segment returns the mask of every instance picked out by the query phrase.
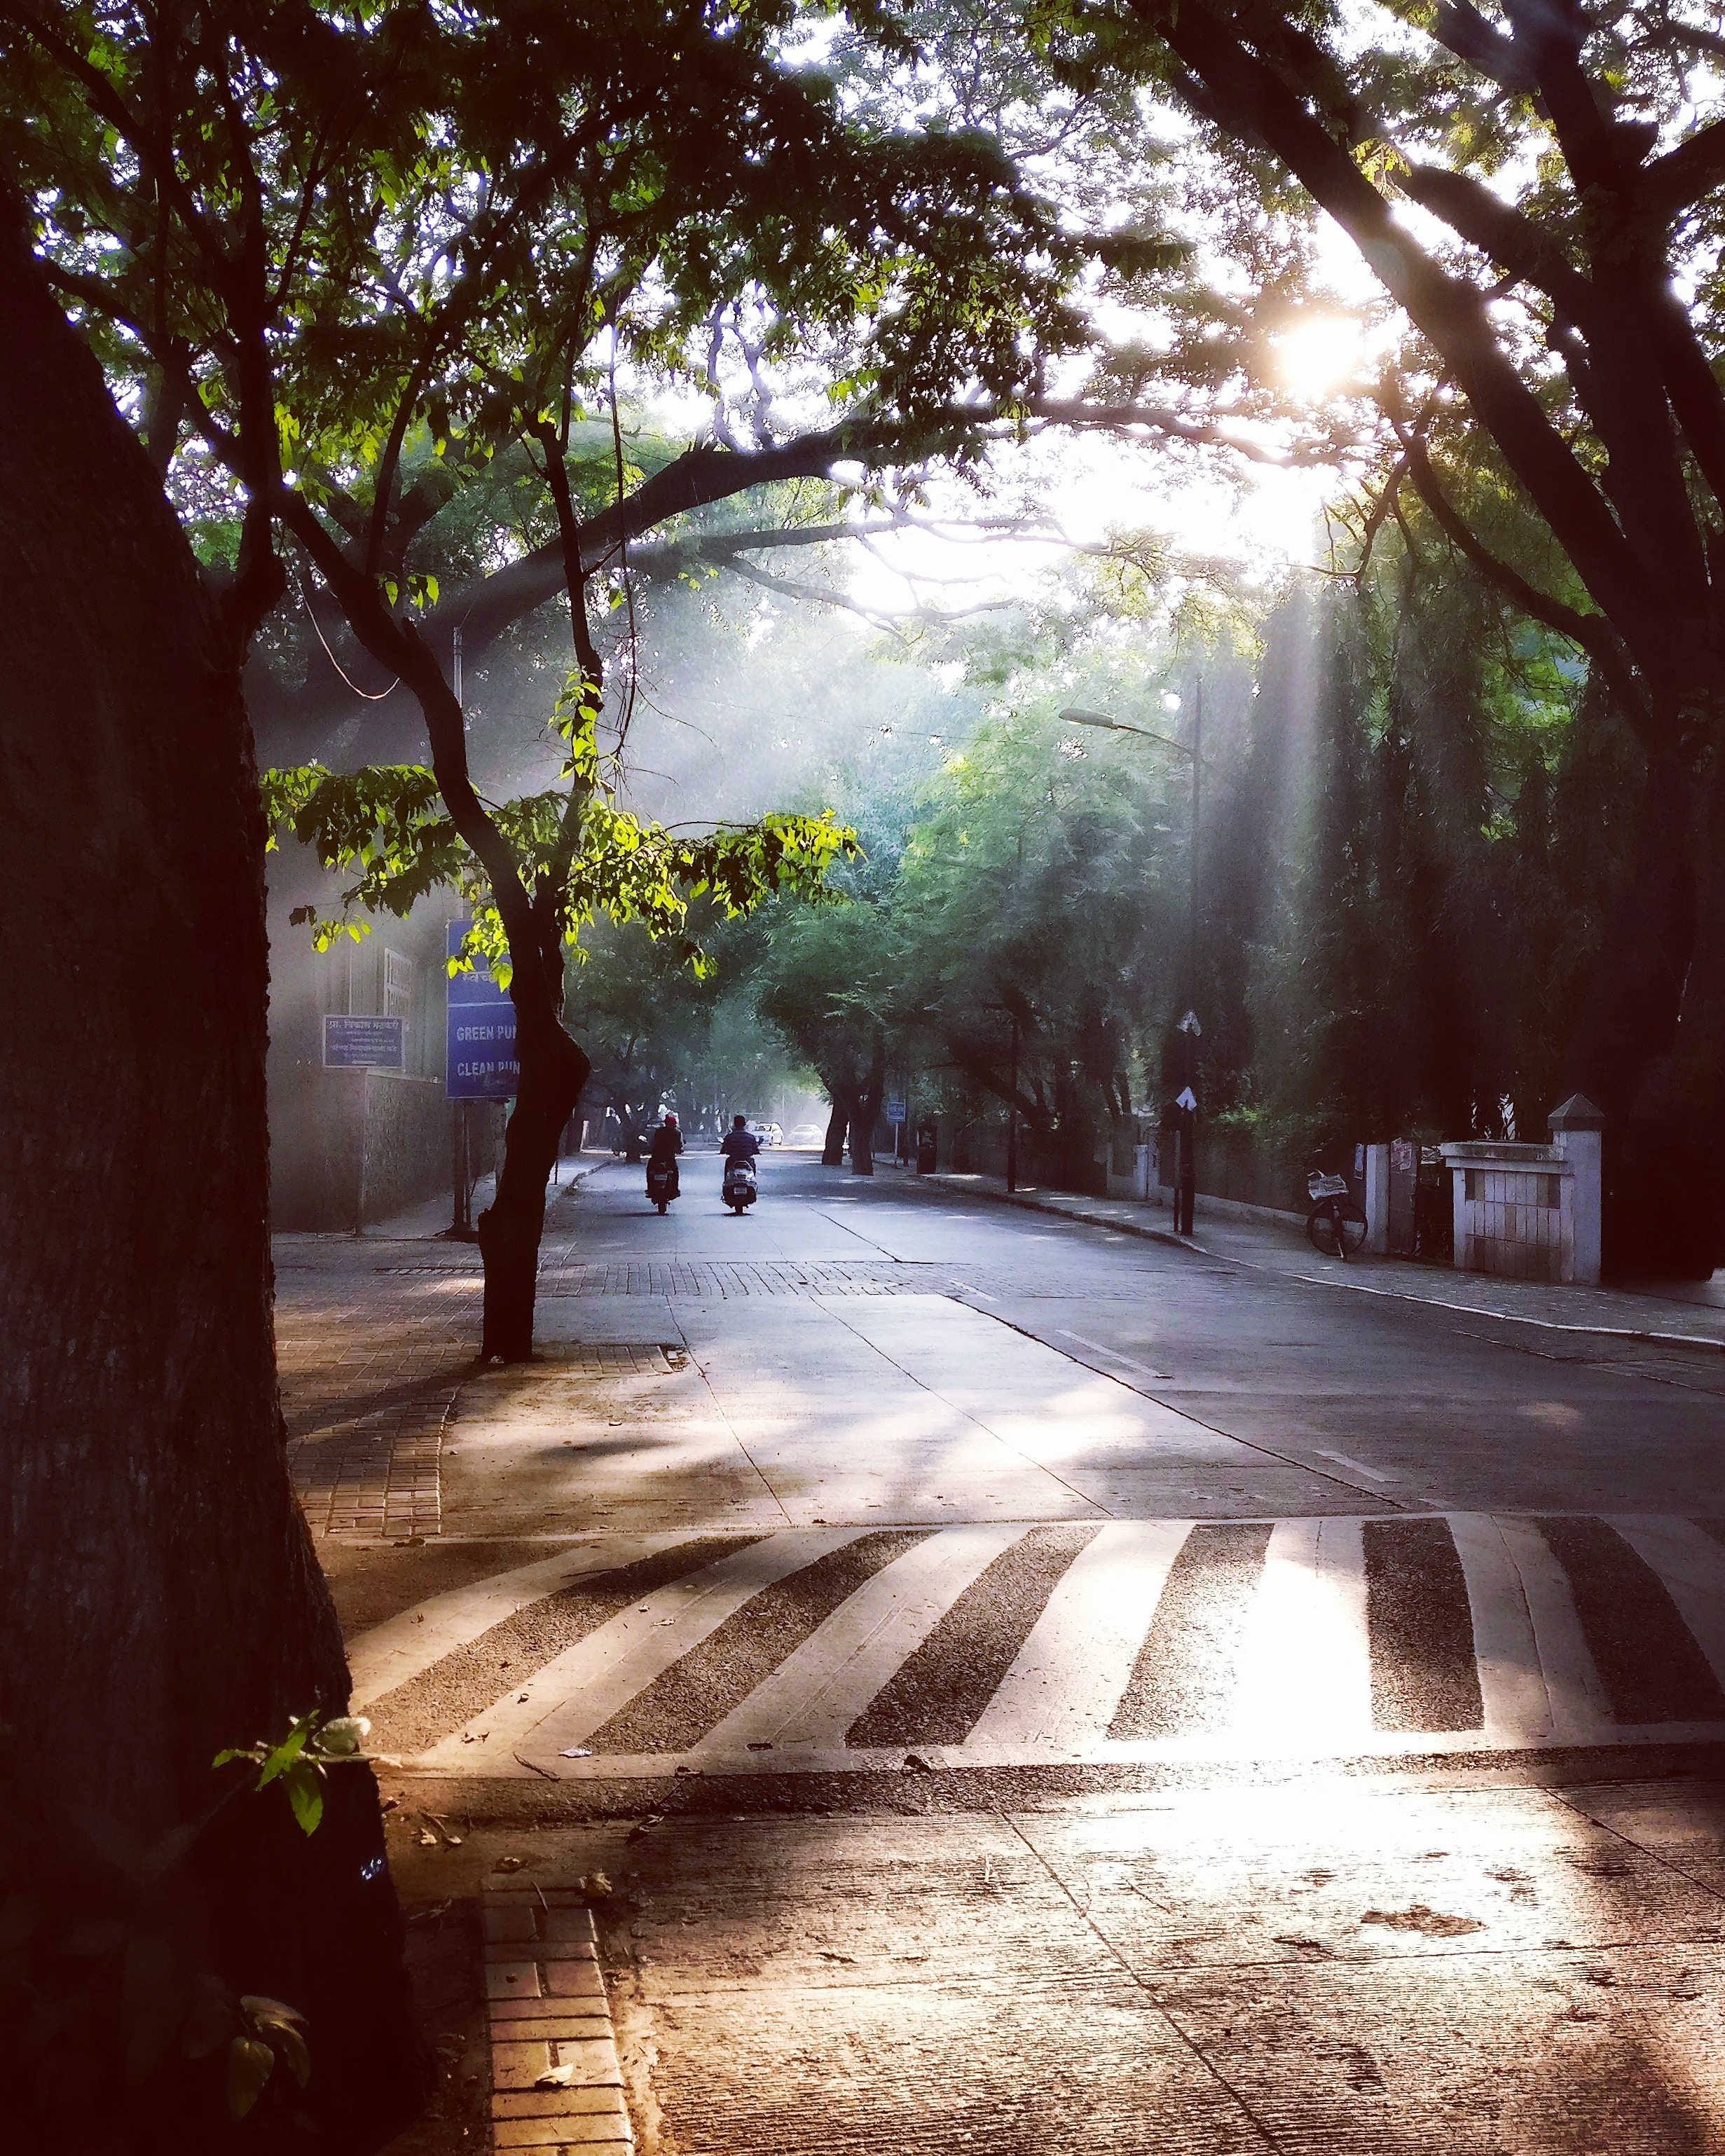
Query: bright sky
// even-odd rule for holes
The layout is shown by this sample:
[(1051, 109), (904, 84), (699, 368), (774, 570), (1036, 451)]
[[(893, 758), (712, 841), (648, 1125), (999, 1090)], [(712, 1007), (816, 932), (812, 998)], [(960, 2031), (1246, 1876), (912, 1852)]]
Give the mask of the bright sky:
[[(1290, 565), (1321, 561), (1326, 546), (1322, 511), (1345, 485), (1337, 470), (1281, 469), (1211, 452), (1170, 454), (1166, 445), (1098, 436), (1049, 435), (1027, 451), (1006, 453), (997, 462), (1004, 501), (989, 505), (956, 482), (932, 492), (935, 513), (962, 519), (1029, 491), (1046, 505), (1069, 543), (1094, 543), (1114, 532), (1154, 531), (1181, 553), (1235, 562), (1250, 578), (1271, 582)], [(1030, 593), (1065, 551), (1057, 544), (939, 540), (920, 533), (897, 536), (871, 553), (855, 549), (851, 588), (859, 603), (886, 611)], [(1366, 372), (1394, 331), (1381, 318), (1367, 329), (1349, 304), (1368, 314), (1382, 295), (1350, 241), (1326, 218), (1317, 231), (1317, 271), (1331, 305), (1320, 305), (1277, 341), (1280, 369), (1292, 407), (1310, 411)]]
[[(1271, 579), (1289, 564), (1320, 559), (1322, 506), (1337, 490), (1336, 473), (1276, 470), (1181, 458), (1178, 465), (1158, 448), (1094, 437), (1043, 441), (1034, 459), (1042, 495), (1067, 543), (1103, 542), (1111, 532), (1154, 531), (1183, 553), (1237, 560), (1254, 576)], [(1000, 596), (1031, 593), (1066, 551), (1058, 541), (942, 539), (919, 532), (895, 536), (853, 556), (850, 585), (858, 603), (883, 611), (901, 611), (919, 603), (942, 608)], [(989, 506), (956, 483), (932, 490), (934, 513), (961, 520)]]

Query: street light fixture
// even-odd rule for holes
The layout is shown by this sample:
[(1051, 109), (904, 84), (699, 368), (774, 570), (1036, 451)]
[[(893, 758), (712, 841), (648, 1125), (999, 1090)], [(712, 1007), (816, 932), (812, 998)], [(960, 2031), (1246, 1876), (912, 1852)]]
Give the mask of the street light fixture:
[[(1126, 732), (1152, 740), (1189, 758), (1194, 758), (1195, 753), (1193, 747), (1171, 737), (1097, 712), (1078, 707), (1070, 707), (1060, 711), (1058, 716), (1062, 722), (1081, 725), (1101, 730)], [(1201, 690), (1199, 705), (1201, 713)]]

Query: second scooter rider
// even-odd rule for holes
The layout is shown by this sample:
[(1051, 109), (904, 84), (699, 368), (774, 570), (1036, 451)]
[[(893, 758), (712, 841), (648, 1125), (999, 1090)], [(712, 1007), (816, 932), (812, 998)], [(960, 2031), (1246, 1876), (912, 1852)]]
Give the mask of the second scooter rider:
[(670, 1178), (670, 1197), (674, 1198), (680, 1194), (680, 1173), (676, 1161), (683, 1148), (683, 1139), (675, 1112), (668, 1111), (662, 1122), (652, 1133), (649, 1157), (649, 1171), (656, 1163), (662, 1163), (669, 1168)]

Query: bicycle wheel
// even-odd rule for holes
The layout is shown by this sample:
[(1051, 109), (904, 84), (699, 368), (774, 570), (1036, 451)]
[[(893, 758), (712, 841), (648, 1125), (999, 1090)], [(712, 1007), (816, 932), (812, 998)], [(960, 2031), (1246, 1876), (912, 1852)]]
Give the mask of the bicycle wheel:
[(1309, 1239), (1322, 1255), (1344, 1259), (1362, 1249), (1368, 1230), (1364, 1212), (1352, 1198), (1327, 1200), (1311, 1213), (1307, 1224)]

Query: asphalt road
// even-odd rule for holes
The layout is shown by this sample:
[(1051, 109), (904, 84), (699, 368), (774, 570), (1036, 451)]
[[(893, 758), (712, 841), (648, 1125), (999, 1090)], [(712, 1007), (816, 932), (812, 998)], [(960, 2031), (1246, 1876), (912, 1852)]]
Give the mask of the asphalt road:
[[(322, 1543), (349, 1631), (357, 1700), (393, 1754), (393, 1863), (409, 1907), (438, 1925), (499, 1863), (593, 1897), (638, 2143), (651, 2156), (878, 2150), (1013, 2156), (1113, 2150), (1725, 2151), (1725, 1419), (1712, 1362), (1563, 1337), (1300, 1283), (1095, 1229), (769, 1156), (758, 1209), (739, 1221), (718, 1204), (716, 1161), (694, 1156), (670, 1216), (651, 1212), (631, 1170), (607, 1168), (552, 1209), (534, 1367), (463, 1376), (443, 1441), (441, 1535)], [(328, 1257), (372, 1268), (409, 1325), (452, 1341), (476, 1332), (472, 1254), (419, 1243)]]
[[(628, 1168), (602, 1170), (553, 1209), (533, 1367), (470, 1375), (445, 1431), (439, 1544), (347, 1589), (358, 1699), (413, 1772), (599, 1801), (628, 1782), (815, 1775), (860, 1797), (912, 1753), (957, 1790), (1040, 1775), (1117, 1789), (1214, 1762), (1473, 1758), (1709, 1742), (1725, 1735), (1725, 1511), (1719, 1358), (1633, 1353), (1317, 1285), (990, 1204), (769, 1155), (758, 1208), (740, 1219), (719, 1203), (717, 1159), (694, 1154), (671, 1214), (658, 1216)], [(447, 1251), (408, 1294), (471, 1297), (471, 1254)]]

